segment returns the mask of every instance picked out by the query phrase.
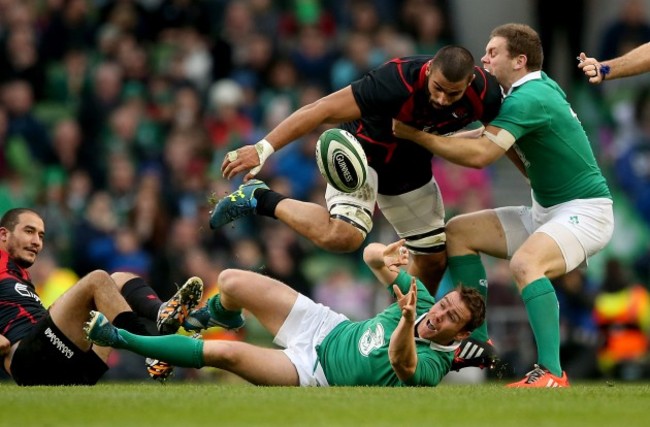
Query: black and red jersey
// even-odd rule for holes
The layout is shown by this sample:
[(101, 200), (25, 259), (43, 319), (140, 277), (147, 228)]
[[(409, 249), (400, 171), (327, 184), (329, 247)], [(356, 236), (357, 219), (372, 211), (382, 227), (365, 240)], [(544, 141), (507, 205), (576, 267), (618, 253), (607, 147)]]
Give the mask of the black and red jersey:
[(44, 317), (47, 312), (36, 292), (28, 271), (16, 264), (6, 251), (0, 250), (0, 334), (5, 336), (12, 344), (22, 339), (40, 319)]
[(428, 97), (426, 70), (430, 56), (415, 56), (394, 59), (371, 71), (350, 85), (361, 112), (361, 119), (340, 126), (355, 135), (364, 148), (370, 166), (377, 170), (379, 182), (379, 193), (387, 195), (402, 194), (420, 187), (429, 182), (432, 176), (431, 153), (413, 142), (394, 137), (392, 131), (392, 118), (396, 119), (426, 132), (442, 134), (456, 131), (475, 121), (487, 123), (497, 116), (502, 100), (501, 89), (495, 78), (477, 66), (474, 71), (475, 78), (461, 99), (445, 109), (436, 109), (431, 106)]

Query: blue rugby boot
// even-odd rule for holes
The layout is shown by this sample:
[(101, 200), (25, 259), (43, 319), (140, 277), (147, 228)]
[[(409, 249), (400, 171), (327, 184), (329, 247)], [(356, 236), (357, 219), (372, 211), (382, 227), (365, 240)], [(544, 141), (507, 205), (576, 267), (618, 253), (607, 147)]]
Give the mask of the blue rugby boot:
[(185, 330), (189, 332), (199, 332), (206, 329), (218, 326), (230, 330), (237, 330), (244, 326), (245, 320), (240, 310), (236, 311), (225, 310), (220, 303), (220, 294), (218, 294), (208, 300), (204, 306), (191, 312), (185, 319), (182, 325)]
[(255, 214), (257, 205), (257, 200), (254, 196), (254, 191), (258, 189), (270, 189), (265, 183), (257, 179), (253, 179), (239, 186), (238, 190), (230, 194), (218, 201), (211, 212), (209, 224), (211, 229), (215, 229), (234, 221), (237, 219)]
[(109, 322), (107, 318), (99, 311), (92, 310), (90, 313), (90, 320), (84, 324), (83, 329), (87, 339), (92, 342), (100, 346), (107, 347), (119, 347), (128, 343), (121, 337), (117, 328)]

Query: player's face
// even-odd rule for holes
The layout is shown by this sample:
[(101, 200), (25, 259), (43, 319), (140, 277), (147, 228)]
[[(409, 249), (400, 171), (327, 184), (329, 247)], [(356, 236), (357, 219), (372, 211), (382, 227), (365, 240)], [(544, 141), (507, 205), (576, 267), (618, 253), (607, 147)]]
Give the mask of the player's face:
[(514, 65), (515, 59), (511, 58), (507, 48), (507, 42), (505, 38), (501, 37), (493, 37), (488, 43), (486, 47), (486, 53), (481, 59), (485, 69), (496, 78), (499, 83), (505, 87), (510, 87), (511, 75), (514, 69)]
[(451, 82), (447, 80), (439, 69), (430, 69), (427, 87), (428, 91), (429, 99), (430, 104), (436, 109), (442, 109), (451, 105), (461, 99), (469, 85), (473, 77), (459, 82)]
[(23, 268), (29, 268), (35, 261), (38, 254), (43, 249), (44, 229), (44, 223), (40, 217), (30, 212), (24, 212), (19, 217), (19, 221), (12, 232), (4, 228), (0, 228), (0, 234), (3, 246), (12, 258)]
[(427, 314), (417, 326), (418, 333), (420, 337), (444, 345), (449, 345), (452, 341), (464, 338), (470, 333), (461, 331), (471, 318), (471, 314), (468, 308), (462, 301), (458, 292), (452, 291), (446, 295), (435, 304), (432, 307)]

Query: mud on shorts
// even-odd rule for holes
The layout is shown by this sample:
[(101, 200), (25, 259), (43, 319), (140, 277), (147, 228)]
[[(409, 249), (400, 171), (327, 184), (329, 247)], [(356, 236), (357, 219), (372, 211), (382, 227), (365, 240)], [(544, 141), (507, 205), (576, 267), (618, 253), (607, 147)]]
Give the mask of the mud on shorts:
[(13, 356), (11, 367), (11, 374), (16, 383), (23, 386), (38, 385), (94, 385), (109, 368), (100, 357), (92, 350), (85, 352), (80, 349), (74, 344), (56, 327), (49, 314), (45, 318), (41, 319), (27, 336), (21, 340)]
[(614, 217), (612, 200), (607, 198), (577, 199), (546, 208), (538, 204), (533, 197), (531, 207), (523, 206), (498, 207), (495, 211), (502, 225), (506, 238), (508, 260), (533, 232), (543, 232), (552, 238), (561, 250), (565, 263), (567, 272), (579, 267), (586, 266), (588, 258), (602, 250), (611, 239), (614, 229)]

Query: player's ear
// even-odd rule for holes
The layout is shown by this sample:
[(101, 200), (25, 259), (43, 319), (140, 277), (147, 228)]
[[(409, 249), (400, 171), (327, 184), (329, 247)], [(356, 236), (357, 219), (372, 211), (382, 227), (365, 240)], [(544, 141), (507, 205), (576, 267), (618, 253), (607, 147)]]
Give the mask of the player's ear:
[(471, 332), (469, 331), (464, 331), (457, 333), (455, 337), (454, 338), (455, 341), (461, 341), (468, 338), (471, 334)]

